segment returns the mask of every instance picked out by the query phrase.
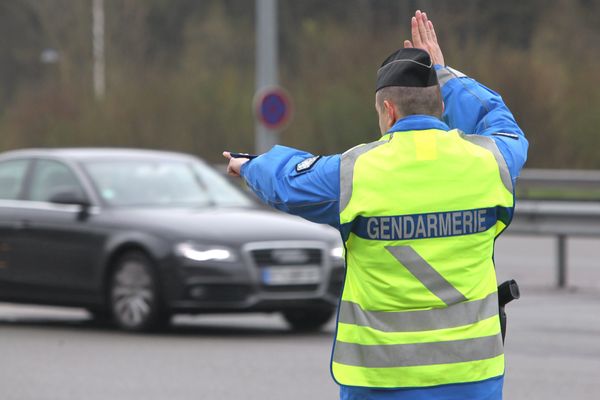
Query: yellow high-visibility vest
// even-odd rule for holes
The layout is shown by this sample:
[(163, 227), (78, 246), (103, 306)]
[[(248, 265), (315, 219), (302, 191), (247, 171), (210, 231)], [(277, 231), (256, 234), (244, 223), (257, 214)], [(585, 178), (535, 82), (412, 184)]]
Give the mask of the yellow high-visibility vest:
[(387, 134), (378, 141), (355, 147), (342, 155), (340, 174), (340, 222), (345, 244), (347, 272), (340, 306), (331, 368), (334, 379), (342, 385), (385, 388), (422, 387), (484, 380), (504, 374), (504, 357), (498, 313), (497, 284), (493, 260), (494, 239), (510, 222), (514, 201), (512, 181), (507, 166), (494, 141), (488, 137), (432, 129)]

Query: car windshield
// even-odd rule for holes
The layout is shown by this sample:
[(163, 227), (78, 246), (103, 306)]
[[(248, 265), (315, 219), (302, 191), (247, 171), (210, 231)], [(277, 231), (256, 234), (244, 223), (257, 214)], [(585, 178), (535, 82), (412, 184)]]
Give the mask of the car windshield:
[(196, 207), (209, 206), (246, 207), (253, 204), (244, 194), (211, 168), (199, 162), (190, 162), (160, 159), (156, 160), (92, 160), (83, 162), (84, 168), (90, 176), (99, 194), (106, 203), (113, 206), (191, 206)]

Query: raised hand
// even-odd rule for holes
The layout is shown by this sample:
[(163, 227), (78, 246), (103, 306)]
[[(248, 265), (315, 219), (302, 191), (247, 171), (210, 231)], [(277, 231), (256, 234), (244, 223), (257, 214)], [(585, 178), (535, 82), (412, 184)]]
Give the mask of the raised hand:
[(445, 65), (443, 54), (439, 45), (433, 24), (427, 17), (426, 13), (417, 10), (414, 17), (411, 20), (411, 25), (412, 43), (409, 39), (404, 41), (404, 47), (409, 49), (413, 47), (423, 49), (429, 53), (433, 63), (436, 64)]

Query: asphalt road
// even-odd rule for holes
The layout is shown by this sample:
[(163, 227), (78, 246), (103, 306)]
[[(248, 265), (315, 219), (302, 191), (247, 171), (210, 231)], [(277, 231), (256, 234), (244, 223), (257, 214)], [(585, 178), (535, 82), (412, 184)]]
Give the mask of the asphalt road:
[[(293, 334), (278, 316), (238, 316), (178, 317), (173, 328), (166, 332), (150, 335), (131, 335), (94, 325), (85, 311), (0, 304), (0, 400), (129, 400), (244, 399), (279, 400), (336, 399), (338, 389), (330, 379), (328, 365), (334, 325), (330, 323), (322, 332), (314, 334)], [(572, 241), (569, 246), (571, 267), (570, 282), (574, 288), (560, 291), (553, 289), (552, 240), (515, 237), (505, 237), (498, 242), (496, 257), (500, 277), (516, 276), (523, 284), (523, 298), (509, 308), (509, 335), (506, 348), (507, 359), (506, 400), (543, 399), (598, 399), (600, 391), (600, 269), (595, 255), (600, 241)]]

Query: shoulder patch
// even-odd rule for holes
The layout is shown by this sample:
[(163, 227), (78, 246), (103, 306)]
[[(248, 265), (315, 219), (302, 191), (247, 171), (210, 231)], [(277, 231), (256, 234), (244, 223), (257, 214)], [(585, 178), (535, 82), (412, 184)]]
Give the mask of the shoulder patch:
[(318, 156), (314, 156), (306, 159), (297, 164), (295, 168), (296, 172), (303, 172), (308, 170), (312, 168), (321, 157), (320, 155)]
[(496, 133), (492, 133), (492, 135), (497, 136), (502, 136), (507, 137), (518, 140), (519, 139), (519, 135), (511, 133), (498, 132)]

